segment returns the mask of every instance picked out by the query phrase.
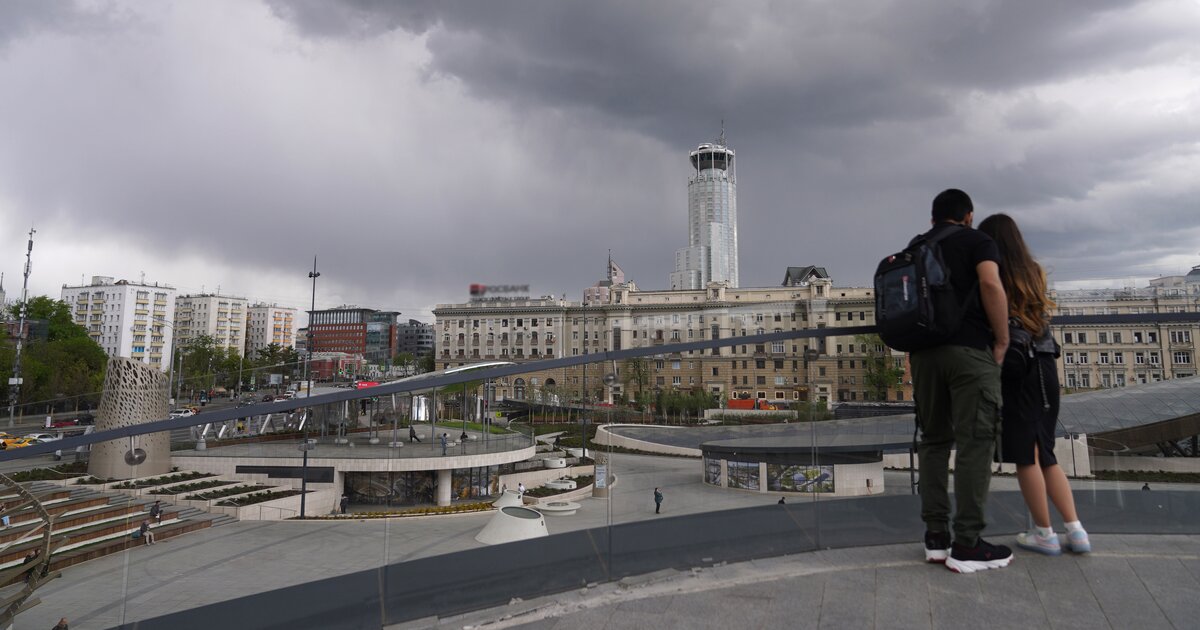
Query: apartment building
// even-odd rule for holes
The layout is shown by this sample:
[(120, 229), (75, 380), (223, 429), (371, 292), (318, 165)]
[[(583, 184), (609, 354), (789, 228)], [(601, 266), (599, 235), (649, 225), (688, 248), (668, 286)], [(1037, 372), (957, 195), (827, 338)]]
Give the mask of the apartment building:
[(276, 304), (256, 303), (247, 308), (245, 357), (253, 357), (260, 350), (271, 344), (287, 347), (295, 347), (295, 333), (294, 329), (296, 309), (288, 307), (281, 307)]
[[(436, 364), (441, 369), (490, 360), (522, 362), (632, 348), (804, 329), (859, 326), (873, 323), (873, 290), (868, 288), (837, 288), (822, 267), (791, 267), (781, 287), (735, 288), (715, 282), (700, 290), (640, 291), (628, 284), (612, 284), (607, 303), (578, 303), (550, 297), (533, 300), (505, 300), (438, 305), (435, 311)], [(645, 359), (646, 383), (638, 384), (622, 363), (536, 372), (496, 383), (496, 397), (526, 399), (550, 389), (572, 398), (607, 399), (610, 392), (601, 384), (604, 373), (614, 373), (618, 381), (611, 394), (633, 398), (641, 387), (648, 391), (703, 391), (719, 397), (747, 397), (781, 401), (854, 401), (879, 399), (866, 383), (867, 363), (878, 357), (903, 370), (904, 356), (870, 340), (851, 335), (834, 335), (821, 340), (791, 340), (762, 344), (741, 344), (702, 351), (657, 354)], [(911, 384), (901, 376), (882, 399), (911, 401)], [(810, 346), (820, 354), (807, 364), (803, 357)]]
[(182, 346), (199, 337), (207, 335), (212, 338), (217, 347), (233, 349), (240, 355), (245, 351), (246, 344), (247, 302), (246, 298), (223, 295), (216, 293), (204, 293), (176, 297), (175, 313), (175, 341)]
[(1159, 278), (1151, 281), (1149, 287), (1114, 290), (1076, 290), (1051, 292), (1058, 306), (1055, 315), (1116, 315), (1133, 316), (1131, 320), (1118, 325), (1052, 325), (1053, 334), (1063, 347), (1059, 365), (1061, 384), (1068, 390), (1118, 387), (1195, 376), (1197, 372), (1197, 339), (1200, 334), (1200, 321), (1180, 322), (1159, 322), (1153, 315), (1168, 313), (1200, 313), (1200, 267), (1195, 267), (1188, 275)]
[(89, 284), (73, 286), (63, 284), (60, 299), (70, 306), (75, 322), (87, 329), (89, 336), (101, 346), (109, 356), (135, 359), (164, 371), (170, 368), (174, 343), (170, 328), (175, 316), (176, 290), (171, 286), (124, 280), (114, 281), (112, 277), (93, 276)]

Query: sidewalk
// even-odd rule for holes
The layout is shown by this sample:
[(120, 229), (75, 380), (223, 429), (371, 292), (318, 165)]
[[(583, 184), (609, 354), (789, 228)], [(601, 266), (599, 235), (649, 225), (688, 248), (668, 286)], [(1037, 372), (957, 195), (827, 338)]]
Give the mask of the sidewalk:
[[(968, 575), (953, 574), (942, 566), (923, 563), (920, 543), (824, 551), (683, 571), (665, 571), (442, 620), (421, 620), (388, 628), (520, 628), (524, 630), (654, 628), (1014, 628), (1197, 628), (1196, 598), (1200, 591), (1200, 536), (1095, 535), (1092, 555), (1049, 557), (1018, 550), (1010, 567)], [(1011, 536), (996, 541), (1012, 545)]]

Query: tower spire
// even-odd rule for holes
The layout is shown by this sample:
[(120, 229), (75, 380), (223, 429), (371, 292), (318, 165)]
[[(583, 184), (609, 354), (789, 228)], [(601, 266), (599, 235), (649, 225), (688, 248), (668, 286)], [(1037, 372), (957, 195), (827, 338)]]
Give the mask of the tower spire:
[(720, 125), (720, 134), (718, 140), (718, 144), (722, 146), (726, 146), (724, 120), (722, 117)]
[(607, 278), (611, 285), (613, 278), (613, 266), (611, 254), (611, 249), (608, 249)]

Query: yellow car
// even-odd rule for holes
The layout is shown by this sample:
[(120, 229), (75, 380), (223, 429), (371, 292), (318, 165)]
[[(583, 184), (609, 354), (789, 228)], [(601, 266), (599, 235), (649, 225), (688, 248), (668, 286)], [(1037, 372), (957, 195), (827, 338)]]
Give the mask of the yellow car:
[(0, 439), (0, 443), (3, 443), (5, 449), (12, 448), (19, 448), (40, 443), (39, 440), (33, 438), (15, 437), (6, 438)]

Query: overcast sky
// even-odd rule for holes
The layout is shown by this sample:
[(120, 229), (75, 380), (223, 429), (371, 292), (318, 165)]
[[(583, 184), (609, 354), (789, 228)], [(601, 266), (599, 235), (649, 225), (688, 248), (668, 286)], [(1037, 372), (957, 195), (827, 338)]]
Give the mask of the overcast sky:
[(1184, 273), (1200, 260), (1200, 4), (1190, 0), (820, 1), (401, 2), (316, 0), (144, 2), (7, 0), (0, 2), (0, 269), (10, 298), (19, 292), (27, 230), (36, 227), (31, 293), (58, 296), (61, 285), (100, 275), (172, 284), (184, 292), (217, 290), (307, 309), (312, 258), (318, 256), (317, 307), (355, 303), (429, 320), (433, 304), (466, 301), (468, 283), (530, 284), (532, 293), (581, 298), (582, 289), (603, 277), (607, 250), (642, 289), (668, 288), (674, 250), (686, 245), (687, 152), (717, 136), (722, 119), (737, 158), (741, 285), (777, 286), (789, 265), (825, 265), (838, 285), (867, 286), (876, 263), (928, 225), (929, 201), (941, 188), (962, 187), (974, 196), (978, 220), (994, 212), (1012, 213), (1058, 285), (1138, 285), (1156, 275)]

